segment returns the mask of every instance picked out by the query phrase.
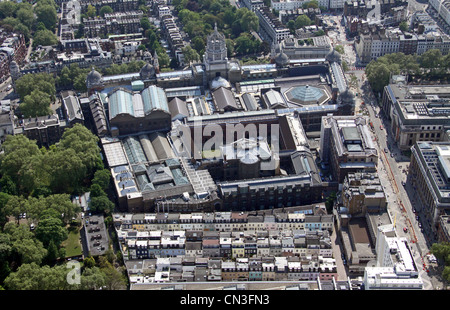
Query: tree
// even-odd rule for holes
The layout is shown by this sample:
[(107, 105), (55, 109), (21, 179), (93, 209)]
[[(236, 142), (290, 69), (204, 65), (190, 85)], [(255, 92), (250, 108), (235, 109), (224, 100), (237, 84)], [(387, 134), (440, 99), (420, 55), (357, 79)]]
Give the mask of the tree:
[(52, 101), (54, 101), (56, 92), (55, 84), (55, 80), (50, 74), (46, 73), (38, 73), (34, 74), (27, 74), (20, 77), (16, 82), (16, 91), (19, 95), (22, 102), (26, 96), (31, 94), (35, 90), (39, 90), (49, 95)]
[(38, 22), (42, 22), (45, 26), (46, 28), (52, 32), (53, 32), (56, 26), (57, 20), (58, 19), (56, 10), (55, 6), (50, 5), (46, 4), (38, 4), (42, 2), (43, 1), (39, 1), (37, 5), (35, 7), (34, 11), (37, 17), (36, 20)]
[(107, 196), (99, 196), (97, 197), (92, 197), (90, 203), (90, 210), (94, 213), (101, 213), (110, 214), (114, 209), (114, 203), (111, 202)]
[(106, 6), (102, 6), (99, 11), (100, 16), (104, 17), (105, 14), (109, 14), (114, 12), (112, 8), (108, 5), (104, 5)]
[(5, 286), (10, 290), (67, 290), (72, 288), (68, 282), (67, 277), (69, 270), (65, 265), (50, 267), (47, 264), (41, 267), (35, 263), (28, 264), (24, 264), (18, 268), (17, 272), (12, 272), (5, 280)]
[(402, 21), (399, 25), (399, 29), (404, 32), (406, 32), (408, 29), (408, 25), (406, 21)]
[(84, 126), (80, 124), (75, 124), (73, 127), (66, 130), (65, 131), (58, 145), (58, 149), (73, 149), (76, 155), (86, 167), (88, 176), (93, 177), (94, 172), (98, 169), (104, 169), (102, 161), (100, 157), (100, 149), (98, 145), (98, 137), (96, 136)]
[(255, 13), (251, 11), (244, 7), (239, 9), (238, 9), (236, 13), (236, 20), (239, 24), (241, 28), (241, 32), (258, 31), (259, 27), (259, 20)]
[(4, 233), (0, 233), (0, 283), (4, 284), (3, 283), (5, 278), (11, 273), (10, 262), (9, 263), (11, 252), (12, 254), (11, 240), (9, 235)]
[(24, 7), (22, 8), (20, 8), (16, 13), (16, 15), (19, 21), (29, 29), (31, 29), (32, 26), (35, 20), (34, 14), (31, 8), (28, 9)]
[(295, 26), (297, 29), (302, 28), (306, 26), (312, 25), (311, 24), (311, 20), (308, 16), (303, 14), (303, 15), (298, 16), (295, 21)]
[(2, 174), (2, 179), (8, 177), (16, 184), (18, 189), (20, 189), (23, 181), (22, 179), (23, 167), (30, 161), (32, 157), (40, 154), (39, 148), (37, 146), (35, 141), (29, 140), (25, 135), (8, 135), (2, 145), (4, 153), (0, 155), (0, 170)]
[(8, 216), (14, 216), (17, 220), (17, 225), (21, 214), (26, 213), (28, 210), (28, 201), (23, 196), (19, 196), (11, 195), (6, 204), (4, 210), (5, 208), (5, 214)]
[(326, 199), (325, 206), (326, 204), (326, 208), (329, 213), (332, 213), (333, 206), (337, 196), (336, 197), (336, 192), (333, 191)]
[(196, 50), (199, 55), (203, 55), (203, 54), (205, 50), (205, 41), (200, 37), (196, 37), (194, 38), (193, 38), (191, 43), (193, 48)]
[(430, 75), (435, 75), (440, 67), (441, 67), (443, 58), (442, 55), (441, 51), (438, 49), (431, 49), (429, 50), (428, 50), (420, 56), (418, 58), (419, 63), (421, 67), (430, 70)]
[(12, 1), (3, 1), (1, 2), (0, 3), (0, 18), (2, 19), (13, 16), (17, 8), (17, 3), (16, 3)]
[(41, 241), (37, 240), (32, 232), (30, 232), (28, 225), (17, 225), (9, 221), (4, 227), (4, 232), (10, 235), (12, 256), (13, 255), (17, 256), (16, 262), (20, 264), (25, 263), (23, 264), (32, 263), (41, 264), (44, 258), (47, 254), (47, 251), (44, 247)]
[(91, 18), (95, 17), (96, 15), (96, 9), (93, 5), (89, 4), (87, 7), (86, 11), (86, 15)]
[(303, 2), (302, 8), (306, 9), (309, 8), (313, 8), (315, 9), (319, 7), (318, 1), (316, 0), (311, 0), (311, 1), (304, 3)]
[(384, 86), (388, 85), (391, 72), (392, 72), (387, 64), (383, 63), (378, 64), (371, 61), (366, 68), (366, 75), (369, 82), (372, 88), (375, 92), (381, 92), (384, 88)]
[(103, 190), (107, 190), (109, 186), (111, 178), (111, 174), (109, 170), (107, 169), (100, 169), (102, 170), (98, 170), (94, 173), (94, 177), (92, 181), (92, 184), (98, 184)]
[(66, 240), (68, 236), (68, 232), (63, 226), (63, 222), (59, 218), (49, 217), (50, 218), (45, 218), (40, 221), (35, 231), (36, 236), (44, 245), (47, 249), (52, 241), (56, 246), (60, 245), (62, 241)]
[(344, 59), (342, 62), (342, 68), (344, 72), (344, 73), (348, 71), (349, 70), (349, 66), (348, 64)]
[(242, 33), (235, 41), (235, 50), (237, 54), (242, 55), (246, 55), (258, 52), (260, 44), (259, 41), (255, 40), (254, 37), (247, 33)]
[(295, 34), (296, 27), (295, 22), (294, 20), (289, 20), (286, 25), (289, 30), (290, 30), (291, 34)]
[(446, 264), (450, 265), (450, 243), (446, 242), (443, 242), (439, 243), (434, 243), (429, 251), (439, 259), (443, 260), (445, 264)]
[(108, 195), (104, 192), (104, 191), (99, 184), (92, 184), (89, 190), (91, 199), (95, 197), (106, 196)]
[(188, 63), (195, 62), (200, 60), (200, 57), (196, 50), (191, 47), (190, 45), (186, 45), (186, 46), (182, 48), (182, 50), (184, 57), (185, 62)]
[(88, 256), (90, 257), (86, 257), (83, 262), (83, 266), (87, 269), (94, 267), (96, 263), (95, 260), (92, 256)]
[(158, 58), (158, 60), (160, 68), (164, 68), (169, 67), (170, 63), (170, 58), (167, 53), (163, 48), (157, 50)]
[[(0, 229), (7, 223), (8, 219), (7, 217), (9, 216), (10, 212), (7, 208), (7, 204), (10, 197), (10, 195), (6, 193), (2, 192), (0, 192)], [(0, 261), (1, 259), (1, 254), (0, 256)]]
[(30, 29), (26, 26), (20, 23), (14, 27), (14, 31), (20, 33), (24, 35), (25, 41), (27, 43), (28, 43), (30, 36)]
[(43, 116), (52, 114), (52, 110), (50, 108), (51, 100), (51, 96), (37, 89), (32, 91), (30, 95), (25, 96), (23, 102), (20, 106), (20, 110), (25, 118), (32, 117)]
[(47, 254), (47, 250), (45, 249), (40, 241), (34, 238), (32, 239), (25, 239), (19, 240), (14, 242), (12, 248), (21, 258), (20, 263), (27, 264), (32, 263), (41, 264)]
[(337, 45), (336, 44), (335, 49), (338, 53), (342, 55), (345, 54), (345, 51), (343, 46), (341, 45)]
[(69, 67), (65, 66), (61, 69), (60, 75), (59, 73), (57, 80), (57, 84), (61, 86), (68, 86), (73, 84), (72, 80), (70, 76), (70, 71)]
[(53, 163), (53, 166), (51, 176), (50, 187), (54, 193), (73, 193), (81, 187), (83, 179), (87, 176), (88, 172), (86, 165), (74, 149), (69, 148), (67, 149), (58, 149), (58, 151), (49, 153), (48, 160)]
[(438, 258), (444, 261), (445, 266), (442, 273), (442, 277), (448, 282), (450, 282), (450, 243), (446, 242), (443, 242), (439, 243), (434, 243), (429, 251)]
[(371, 61), (366, 67), (366, 74), (369, 82), (375, 92), (381, 92), (385, 86), (389, 83), (389, 79), (391, 75), (402, 74), (419, 74), (421, 69), (417, 60), (417, 56), (413, 55), (406, 55), (402, 53), (394, 53), (392, 54), (388, 54), (378, 58), (376, 61)]
[(55, 34), (51, 31), (47, 29), (43, 29), (45, 30), (40, 30), (36, 32), (33, 38), (33, 46), (39, 46), (37, 45), (48, 46), (52, 46), (57, 44), (58, 40)]
[(234, 49), (234, 41), (231, 39), (226, 39), (225, 42), (226, 42), (227, 52), (227, 57), (231, 58), (234, 54), (235, 50)]
[(80, 279), (80, 289), (83, 290), (97, 290), (106, 286), (107, 282), (106, 283), (107, 279), (105, 273), (99, 268), (95, 266), (94, 266), (90, 268), (85, 268)]
[(314, 37), (315, 36), (317, 37), (326, 35), (325, 31), (322, 29), (318, 30), (318, 31), (314, 33)]
[(101, 269), (104, 274), (105, 274), (106, 280), (106, 289), (111, 290), (121, 290), (126, 288), (126, 278), (123, 272), (122, 268), (117, 269), (112, 266), (108, 261), (103, 258), (105, 257), (100, 257), (101, 263)]
[(64, 225), (69, 224), (73, 217), (76, 217), (80, 211), (79, 207), (74, 204), (70, 199), (70, 194), (54, 194), (47, 197), (43, 197), (39, 198), (45, 203), (45, 210), (55, 210), (62, 220)]
[(141, 18), (140, 23), (141, 27), (143, 28), (144, 32), (152, 27), (151, 23), (148, 17), (145, 16)]
[(53, 240), (50, 240), (50, 242), (47, 248), (47, 254), (45, 258), (46, 263), (50, 265), (53, 265), (56, 261), (59, 255), (58, 248), (55, 244)]
[(80, 92), (84, 92), (87, 91), (86, 80), (87, 74), (89, 73), (82, 73), (76, 77), (73, 82), (73, 85), (74, 89)]

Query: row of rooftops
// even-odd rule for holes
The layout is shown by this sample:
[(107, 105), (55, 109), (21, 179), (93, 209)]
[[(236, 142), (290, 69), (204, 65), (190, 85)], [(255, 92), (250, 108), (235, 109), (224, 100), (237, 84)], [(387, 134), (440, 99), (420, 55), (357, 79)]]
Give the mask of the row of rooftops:
[(167, 224), (200, 223), (206, 224), (225, 223), (292, 223), (296, 222), (298, 223), (320, 221), (329, 219), (329, 215), (326, 214), (323, 204), (289, 208), (293, 211), (279, 211), (272, 214), (249, 212), (226, 211), (224, 212), (207, 212), (185, 213), (140, 213), (136, 214), (128, 213), (120, 213), (114, 214), (114, 222), (118, 225), (125, 227), (130, 227), (135, 224), (142, 224), (140, 225), (155, 223)]
[[(152, 267), (144, 269), (158, 271), (163, 269), (170, 270), (175, 270), (180, 269), (184, 266), (209, 267), (212, 269), (220, 269), (227, 272), (234, 271), (259, 271), (290, 272), (304, 270), (315, 272), (320, 272), (320, 266), (322, 271), (328, 269), (328, 273), (335, 267), (333, 259), (329, 259), (322, 257), (318, 258), (317, 262), (303, 262), (297, 257), (265, 257), (243, 258), (239, 258), (234, 261), (224, 261), (220, 259), (214, 258), (188, 257), (169, 257), (165, 258), (158, 258), (146, 260), (146, 265)], [(126, 262), (129, 272), (133, 273), (136, 269), (136, 264), (143, 264), (139, 261), (134, 260)]]
[[(316, 252), (330, 253), (331, 245), (330, 239), (327, 232), (320, 231), (308, 232), (304, 229), (292, 230), (287, 229), (282, 231), (273, 230), (264, 234), (257, 235), (251, 232), (223, 232), (215, 234), (206, 234), (201, 231), (194, 231), (196, 234), (194, 238), (192, 231), (161, 231), (155, 230), (150, 232), (146, 235), (147, 232), (131, 231), (118, 231), (119, 239), (124, 250), (139, 249), (139, 250), (152, 249), (160, 249), (175, 248), (188, 250), (227, 249), (254, 249), (281, 248), (285, 251), (305, 249), (316, 250)], [(295, 254), (299, 254), (297, 250)]]
[[(225, 261), (215, 258), (178, 257), (137, 260), (125, 262), (133, 289), (152, 288), (145, 285), (163, 285), (164, 289), (203, 289), (208, 289), (243, 290), (250, 286), (260, 286), (256, 283), (264, 283), (260, 289), (279, 289), (284, 286), (286, 290), (334, 289), (350, 289), (351, 284), (346, 281), (339, 281), (339, 288), (335, 280), (322, 282), (321, 277), (330, 278), (337, 272), (334, 259), (320, 257), (314, 262), (302, 261), (296, 257), (278, 257), (271, 257), (239, 258), (235, 261)], [(262, 281), (278, 281), (273, 286)], [(238, 280), (246, 282), (233, 282)]]
[(272, 12), (270, 9), (270, 8), (263, 6), (264, 7), (257, 8), (256, 11), (260, 13), (265, 19), (275, 30), (282, 29), (287, 29), (281, 22)]

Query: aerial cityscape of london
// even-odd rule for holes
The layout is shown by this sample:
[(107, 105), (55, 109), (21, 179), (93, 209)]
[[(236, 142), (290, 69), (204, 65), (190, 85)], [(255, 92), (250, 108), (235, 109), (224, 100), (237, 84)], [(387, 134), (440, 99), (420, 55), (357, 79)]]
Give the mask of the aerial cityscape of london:
[(265, 305), (272, 303), (268, 294), (225, 296), (220, 301), (187, 294), (192, 291), (248, 292), (293, 291), (442, 291), (450, 289), (450, 0), (0, 0), (0, 291), (173, 291), (185, 293), (174, 302), (180, 305), (246, 304)]

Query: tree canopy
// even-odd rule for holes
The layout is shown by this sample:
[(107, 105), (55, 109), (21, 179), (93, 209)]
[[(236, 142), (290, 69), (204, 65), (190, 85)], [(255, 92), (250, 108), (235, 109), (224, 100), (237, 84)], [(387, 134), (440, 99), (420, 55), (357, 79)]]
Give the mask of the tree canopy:
[(24, 34), (26, 40), (28, 41), (36, 21), (33, 8), (30, 3), (24, 2), (19, 3), (11, 1), (2, 1), (0, 4), (0, 24), (5, 27), (9, 28), (14, 31)]
[(442, 242), (440, 243), (434, 243), (431, 248), (431, 253), (444, 262), (444, 268), (442, 272), (442, 277), (446, 280), (444, 281), (450, 282), (450, 243), (446, 242)]
[(310, 18), (306, 15), (302, 14), (297, 17), (295, 21), (295, 26), (298, 30), (298, 28), (303, 28), (303, 27), (311, 25), (312, 22)]
[(71, 194), (80, 190), (87, 181), (93, 178), (95, 171), (99, 169), (103, 169), (103, 164), (100, 157), (100, 150), (97, 144), (98, 138), (82, 125), (77, 124), (65, 131), (59, 143), (51, 147), (47, 150), (39, 150), (35, 142), (22, 135), (11, 136), (7, 136), (3, 146), (4, 153), (0, 155), (0, 170), (3, 182), (6, 183), (9, 179), (16, 185), (15, 190), (19, 193), (27, 196), (31, 195), (38, 190), (42, 191), (43, 188), (48, 188), (48, 192), (56, 194), (63, 193)]
[(396, 74), (404, 73), (409, 74), (416, 74), (420, 72), (420, 68), (416, 58), (419, 56), (413, 55), (406, 55), (402, 53), (393, 53), (380, 57), (375, 61), (371, 61), (366, 68), (366, 75), (369, 82), (372, 88), (376, 92), (380, 92), (383, 90), (384, 86), (388, 85), (391, 74), (395, 75)]
[(58, 39), (55, 34), (51, 31), (47, 29), (37, 30), (36, 32), (33, 39), (33, 46), (35, 46), (35, 47), (39, 45), (46, 46), (52, 46), (58, 44)]
[(23, 101), (27, 95), (31, 95), (36, 90), (48, 95), (51, 101), (54, 101), (56, 92), (55, 84), (55, 80), (50, 74), (46, 73), (36, 73), (34, 74), (26, 74), (20, 77), (16, 82), (16, 93), (21, 97), (19, 98)]
[[(212, 0), (189, 1), (187, 0), (174, 0), (173, 4), (177, 13), (184, 30), (191, 38), (192, 48), (196, 50), (199, 55), (203, 54), (207, 35), (211, 33), (216, 25), (219, 31), (223, 33), (225, 37), (230, 42), (227, 44), (228, 52), (234, 52), (234, 48), (235, 42), (241, 35), (245, 35), (237, 45), (237, 51), (246, 49), (243, 43), (248, 43), (246, 39), (249, 34), (253, 31), (258, 31), (259, 27), (259, 20), (255, 13), (245, 8), (237, 8), (231, 5), (228, 1)], [(188, 54), (188, 59), (192, 55)]]
[(385, 86), (389, 84), (389, 79), (390, 75), (401, 74), (407, 74), (413, 77), (416, 76), (422, 78), (428, 79), (445, 80), (450, 78), (449, 72), (450, 66), (450, 55), (443, 56), (439, 50), (435, 49), (431, 49), (420, 55), (406, 55), (402, 53), (396, 53), (385, 55), (374, 60), (369, 63), (366, 68), (366, 72), (367, 78), (374, 91), (381, 92)]

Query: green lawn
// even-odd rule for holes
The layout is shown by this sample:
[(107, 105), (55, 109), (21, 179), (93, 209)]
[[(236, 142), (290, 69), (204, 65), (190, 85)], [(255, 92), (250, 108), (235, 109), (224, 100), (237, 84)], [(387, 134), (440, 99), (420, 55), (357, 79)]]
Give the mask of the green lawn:
[(81, 244), (79, 239), (80, 237), (80, 232), (77, 228), (76, 230), (69, 230), (68, 239), (64, 241), (62, 245), (63, 245), (66, 250), (66, 257), (68, 257), (77, 256), (82, 254), (82, 249)]

